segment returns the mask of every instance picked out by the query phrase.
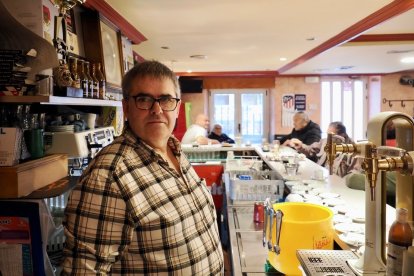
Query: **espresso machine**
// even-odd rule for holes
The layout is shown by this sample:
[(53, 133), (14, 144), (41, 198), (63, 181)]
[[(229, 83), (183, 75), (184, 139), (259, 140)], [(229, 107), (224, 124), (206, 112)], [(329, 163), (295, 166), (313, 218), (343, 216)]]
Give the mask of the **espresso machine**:
[[(371, 119), (368, 124), (367, 131), (367, 135), (368, 141), (359, 142), (352, 144), (336, 144), (332, 142), (332, 134), (328, 134), (328, 140), (325, 150), (327, 153), (331, 174), (334, 159), (337, 153), (350, 153), (362, 159), (362, 167), (366, 176), (365, 181), (365, 213), (366, 217), (365, 226), (365, 253), (358, 259), (348, 260), (348, 264), (357, 275), (385, 275), (386, 265), (386, 173), (392, 171), (396, 171), (396, 208), (402, 207), (407, 209), (409, 213), (409, 222), (413, 227), (413, 216), (414, 208), (413, 203), (414, 191), (413, 184), (414, 164), (413, 138), (414, 122), (412, 118), (405, 114), (397, 112), (382, 112)], [(392, 147), (386, 146), (387, 128), (390, 124), (394, 124), (396, 135), (396, 147)]]

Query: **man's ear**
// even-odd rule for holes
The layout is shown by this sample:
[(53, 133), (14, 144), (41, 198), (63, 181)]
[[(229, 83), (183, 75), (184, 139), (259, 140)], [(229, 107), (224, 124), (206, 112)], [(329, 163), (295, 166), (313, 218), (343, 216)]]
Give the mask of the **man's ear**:
[(129, 115), (128, 110), (129, 110), (128, 101), (127, 99), (123, 99), (122, 101), (122, 105), (124, 117), (124, 121), (127, 121), (128, 119), (128, 113)]

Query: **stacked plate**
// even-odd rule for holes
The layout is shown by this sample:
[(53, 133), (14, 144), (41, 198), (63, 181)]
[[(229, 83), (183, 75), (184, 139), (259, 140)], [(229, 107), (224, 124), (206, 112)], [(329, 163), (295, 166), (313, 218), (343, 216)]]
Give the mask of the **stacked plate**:
[(52, 132), (69, 132), (73, 133), (74, 131), (74, 125), (64, 125), (60, 126), (49, 126), (49, 131)]

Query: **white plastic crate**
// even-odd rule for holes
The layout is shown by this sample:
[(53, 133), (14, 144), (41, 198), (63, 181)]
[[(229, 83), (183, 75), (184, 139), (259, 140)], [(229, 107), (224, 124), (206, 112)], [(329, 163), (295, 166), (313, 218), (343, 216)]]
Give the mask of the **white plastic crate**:
[[(284, 181), (281, 179), (279, 179), (279, 175), (273, 171), (256, 171), (251, 170), (247, 171), (233, 171), (229, 172), (230, 174), (229, 190), (230, 199), (238, 201), (263, 201), (267, 198), (270, 198), (271, 201), (277, 201), (283, 197), (284, 185)], [(243, 180), (239, 179), (239, 175), (246, 176), (250, 176), (252, 180)]]

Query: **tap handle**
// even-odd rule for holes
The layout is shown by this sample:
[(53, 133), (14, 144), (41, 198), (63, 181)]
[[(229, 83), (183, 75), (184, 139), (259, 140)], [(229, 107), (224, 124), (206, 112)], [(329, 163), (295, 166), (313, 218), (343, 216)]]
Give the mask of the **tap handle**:
[(335, 145), (333, 142), (333, 133), (328, 133), (326, 146), (325, 147), (324, 149), (326, 153), (328, 165), (329, 165), (329, 174), (332, 175), (333, 173), (333, 166), (334, 160), (336, 153), (335, 149)]
[(385, 146), (379, 146), (375, 149), (377, 150), (377, 154), (378, 156), (395, 157), (404, 157), (407, 151), (404, 149), (395, 147)]

